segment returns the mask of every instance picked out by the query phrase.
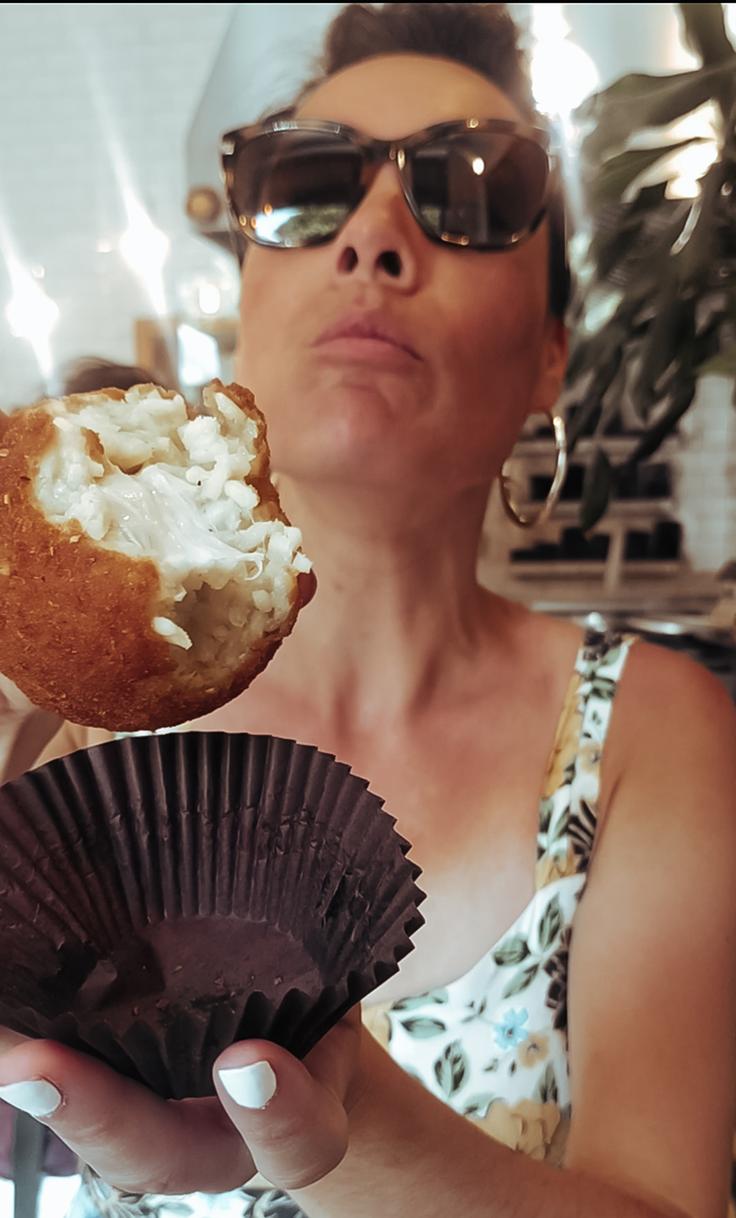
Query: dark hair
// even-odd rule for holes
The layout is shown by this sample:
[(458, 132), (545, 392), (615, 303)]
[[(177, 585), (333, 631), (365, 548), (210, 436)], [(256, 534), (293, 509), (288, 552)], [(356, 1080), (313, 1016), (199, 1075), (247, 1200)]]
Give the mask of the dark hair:
[[(535, 108), (526, 57), (519, 46), (517, 27), (504, 3), (403, 3), (363, 4), (353, 3), (341, 10), (328, 27), (316, 73), (302, 89), (289, 110), (294, 110), (313, 88), (342, 69), (376, 56), (397, 53), (411, 53), (453, 60), (476, 71), (494, 84), (510, 98), (524, 118), (541, 126), (545, 125)], [(549, 277), (550, 309), (555, 316), (564, 317), (570, 296), (570, 276), (566, 254), (564, 203), (560, 189), (556, 187), (550, 202), (548, 216), (550, 235)]]
[[(505, 3), (401, 3), (367, 4), (352, 3), (337, 14), (327, 30), (319, 71), (322, 78), (374, 56), (396, 53), (412, 53), (454, 60), (473, 69), (497, 85), (514, 103), (525, 118), (534, 121), (537, 117), (526, 59), (518, 44), (518, 31)], [(306, 86), (306, 92), (314, 85), (315, 81)]]
[(139, 367), (119, 364), (99, 357), (82, 357), (72, 362), (64, 368), (61, 378), (61, 394), (66, 395), (89, 393), (109, 388), (126, 390), (136, 385), (154, 383), (156, 378), (148, 371)]

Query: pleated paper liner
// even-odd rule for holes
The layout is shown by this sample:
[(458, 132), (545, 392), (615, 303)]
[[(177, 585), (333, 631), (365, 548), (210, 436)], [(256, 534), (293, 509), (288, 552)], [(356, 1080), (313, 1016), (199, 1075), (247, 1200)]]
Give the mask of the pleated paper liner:
[(29, 1035), (49, 1037), (94, 1054), (168, 1098), (213, 1094), (211, 1066), (224, 1046), (244, 1038), (269, 1038), (302, 1058), (350, 1008), (395, 973), (423, 919), (417, 908), (425, 896), (415, 884), (421, 873), (378, 796), (344, 764), (310, 746), (272, 737), (189, 732), (115, 741), (51, 763), (0, 789), (0, 1023)]

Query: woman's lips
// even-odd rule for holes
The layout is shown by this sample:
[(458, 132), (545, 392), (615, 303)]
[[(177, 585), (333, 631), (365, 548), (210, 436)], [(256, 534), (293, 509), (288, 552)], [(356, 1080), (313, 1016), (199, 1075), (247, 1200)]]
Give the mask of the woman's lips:
[(392, 323), (383, 318), (374, 318), (365, 315), (359, 316), (352, 315), (341, 319), (325, 329), (313, 345), (329, 356), (360, 362), (377, 363), (402, 363), (419, 361), (420, 357), (405, 335)]

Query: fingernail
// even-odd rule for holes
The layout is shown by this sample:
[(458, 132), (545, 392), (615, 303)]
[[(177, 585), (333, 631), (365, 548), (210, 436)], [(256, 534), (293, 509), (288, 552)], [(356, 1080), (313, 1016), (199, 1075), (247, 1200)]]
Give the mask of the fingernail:
[(0, 1087), (0, 1099), (5, 1101), (14, 1107), (36, 1118), (50, 1116), (60, 1106), (62, 1098), (61, 1094), (55, 1086), (46, 1080), (33, 1080)]
[(252, 1109), (263, 1109), (274, 1096), (277, 1088), (277, 1082), (275, 1074), (268, 1062), (262, 1061), (251, 1065), (238, 1068), (222, 1069), (218, 1072), (222, 1083), (229, 1096), (240, 1106)]

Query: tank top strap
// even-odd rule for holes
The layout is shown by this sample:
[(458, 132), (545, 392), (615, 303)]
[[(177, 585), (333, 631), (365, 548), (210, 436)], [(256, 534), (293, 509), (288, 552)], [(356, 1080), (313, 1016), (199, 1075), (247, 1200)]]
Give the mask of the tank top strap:
[(584, 636), (567, 691), (546, 773), (539, 811), (535, 884), (537, 890), (558, 879), (587, 871), (595, 839), (600, 791), (601, 762), (612, 715), (613, 701), (635, 636), (589, 630)]

